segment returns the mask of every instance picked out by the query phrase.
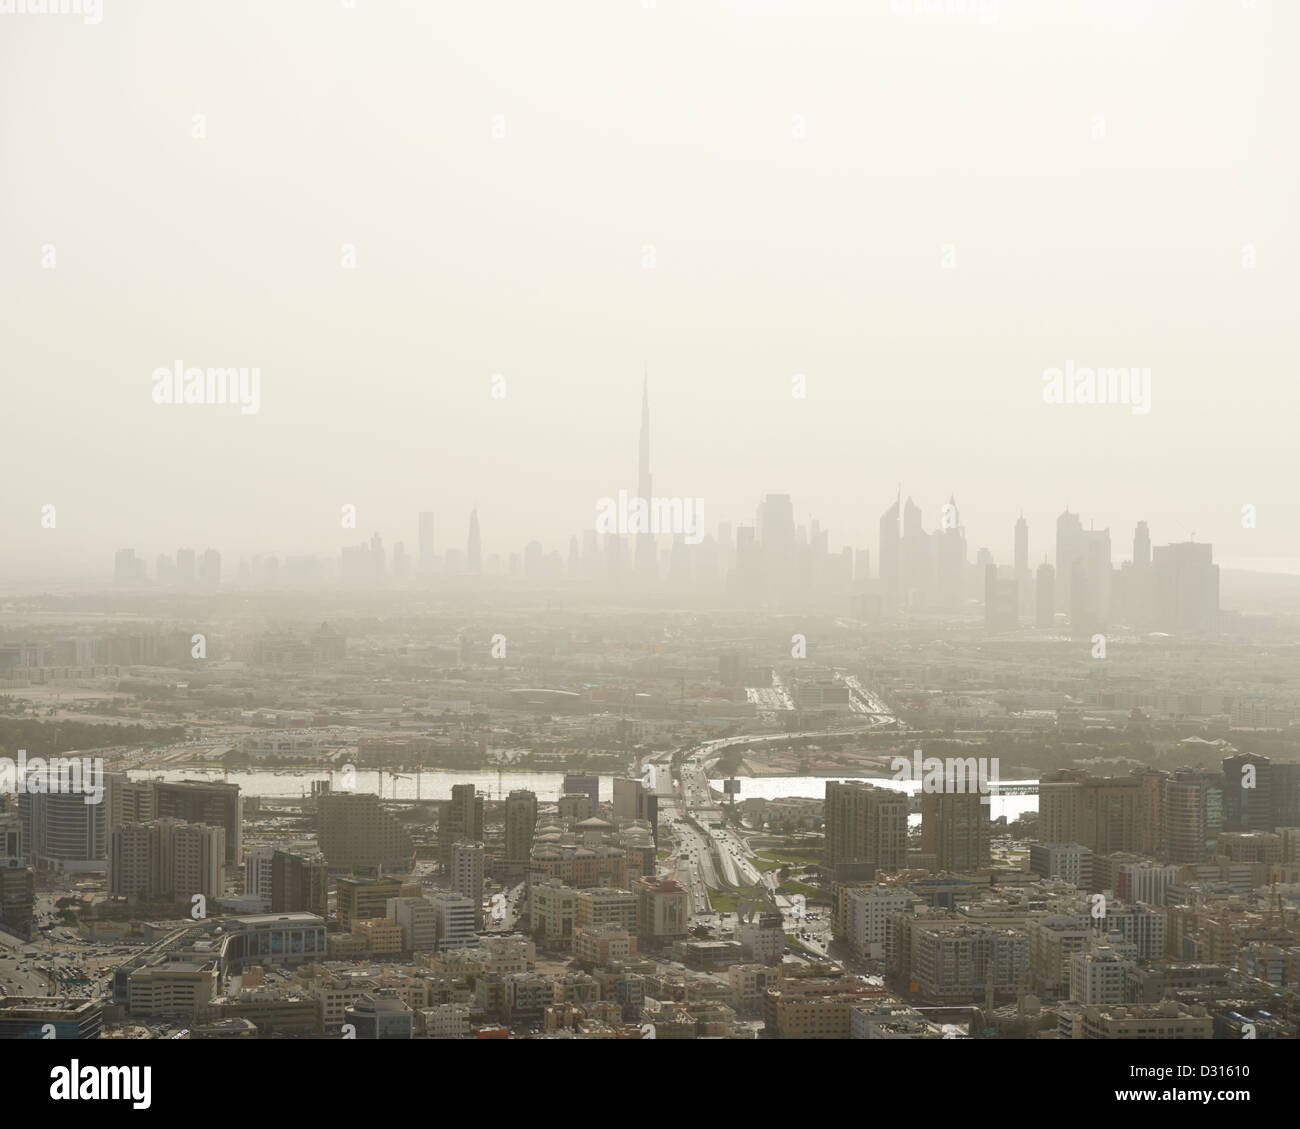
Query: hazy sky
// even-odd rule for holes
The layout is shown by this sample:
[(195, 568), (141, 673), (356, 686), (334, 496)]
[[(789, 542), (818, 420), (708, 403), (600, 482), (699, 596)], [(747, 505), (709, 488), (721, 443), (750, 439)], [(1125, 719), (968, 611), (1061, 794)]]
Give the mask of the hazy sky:
[[(225, 553), (333, 551), (374, 531), (415, 551), (417, 510), (436, 512), (438, 549), (464, 544), (470, 506), (479, 504), (485, 553), (515, 551), (529, 538), (566, 552), (569, 534), (594, 525), (596, 499), (634, 486), (641, 372), (650, 367), (655, 494), (703, 497), (706, 523), (749, 520), (763, 492), (792, 493), (798, 518), (830, 526), (832, 544), (876, 549), (876, 522), (900, 481), (936, 526), (939, 504), (955, 493), (970, 543), (1010, 562), (1014, 517), (1024, 509), (1037, 561), (1065, 504), (1111, 532), (1117, 561), (1128, 555), (1134, 521), (1148, 519), (1154, 541), (1211, 540), (1220, 559), (1300, 558), (1296, 493), (1300, 4), (1227, 0), (1001, 2), (988, 23), (973, 10), (919, 14), (892, 0), (490, 2), (106, 0), (99, 25), (75, 15), (1, 14), (0, 361), (5, 395), (2, 575), (110, 570), (112, 550), (218, 546)], [(181, 359), (187, 366), (260, 368), (261, 409), (153, 403), (151, 373)], [(1151, 368), (1152, 406), (1044, 404), (1042, 372), (1064, 365)], [(358, 530), (339, 529), (341, 504), (358, 506)], [(1243, 504), (1257, 506), (1257, 529), (1241, 529)], [(41, 529), (44, 503), (56, 505), (57, 528)], [(794, 373), (806, 374), (807, 398), (791, 397)]]

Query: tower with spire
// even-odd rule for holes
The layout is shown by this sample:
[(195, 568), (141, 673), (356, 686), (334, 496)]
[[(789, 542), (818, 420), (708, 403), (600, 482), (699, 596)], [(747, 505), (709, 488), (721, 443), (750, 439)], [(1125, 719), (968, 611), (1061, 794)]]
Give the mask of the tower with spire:
[(471, 512), (468, 539), (466, 561), (466, 571), (471, 574), (481, 574), (481, 546), (479, 525), (476, 505)]

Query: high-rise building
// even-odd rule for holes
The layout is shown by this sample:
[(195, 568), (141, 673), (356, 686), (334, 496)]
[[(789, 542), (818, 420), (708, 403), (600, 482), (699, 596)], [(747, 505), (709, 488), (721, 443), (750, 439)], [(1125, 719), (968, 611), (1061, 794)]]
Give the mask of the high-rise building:
[(1152, 556), (1155, 620), (1160, 630), (1175, 633), (1193, 632), (1200, 633), (1216, 630), (1219, 612), (1219, 566), (1213, 564), (1211, 544), (1185, 542), (1156, 547)]
[(5, 812), (0, 808), (0, 867), (23, 864), (26, 858), (22, 835), (22, 820), (17, 812)]
[(907, 910), (917, 899), (915, 894), (906, 889), (882, 885), (848, 887), (844, 892), (845, 910), (845, 931), (849, 945), (860, 960), (879, 960), (884, 958), (891, 916), (895, 913)]
[(1090, 891), (1092, 887), (1093, 871), (1093, 852), (1087, 847), (1077, 843), (1051, 843), (1035, 842), (1030, 844), (1029, 872), (1045, 878), (1057, 878), (1069, 882), (1081, 890)]
[(472, 899), (458, 893), (447, 891), (439, 891), (428, 895), (428, 901), (435, 907), (438, 923), (438, 951), (444, 951), (475, 946), (476, 942), (476, 907)]
[(22, 820), (22, 839), (29, 863), (37, 870), (56, 869), (73, 871), (102, 869), (106, 858), (107, 834), (105, 805), (101, 803), (86, 803), (86, 796), (80, 792), (34, 793), (19, 791), (18, 810)]
[(330, 868), (336, 870), (404, 870), (409, 869), (415, 853), (411, 835), (397, 818), (382, 808), (378, 795), (324, 792), (317, 795), (316, 806), (318, 845)]
[(438, 837), (439, 861), (444, 869), (450, 868), (452, 861), (452, 848), (459, 841), (481, 842), (484, 838), (484, 797), (476, 795), (474, 784), (453, 785), (451, 799), (443, 804), (439, 822)]
[(132, 781), (123, 773), (110, 773), (106, 775), (107, 821), (109, 829), (127, 823), (144, 823), (156, 818), (154, 781)]
[(913, 607), (925, 607), (934, 602), (937, 555), (935, 541), (923, 528), (921, 509), (909, 498), (904, 503), (903, 512), (902, 535), (899, 547), (899, 588), (901, 605)]
[(201, 584), (207, 587), (216, 587), (220, 584), (221, 576), (221, 555), (217, 550), (209, 548), (204, 553), (200, 563), (199, 572), (199, 579)]
[(563, 779), (562, 794), (570, 794), (585, 793), (590, 797), (591, 803), (590, 814), (595, 814), (599, 809), (599, 776), (591, 774), (566, 774)]
[(179, 548), (176, 553), (175, 580), (178, 587), (192, 587), (196, 579), (196, 558), (195, 551), (191, 548)]
[(438, 916), (435, 906), (425, 897), (390, 898), (387, 903), (387, 917), (398, 925), (402, 932), (402, 950), (412, 953), (436, 951), (438, 936), (437, 928)]
[(991, 632), (1014, 631), (1018, 625), (1018, 581), (1014, 579), (1000, 579), (996, 565), (991, 563), (985, 566), (984, 616), (986, 630)]
[(613, 814), (616, 820), (642, 820), (651, 823), (652, 833), (657, 841), (658, 831), (658, 797), (652, 790), (645, 787), (639, 779), (625, 779), (616, 777), (613, 781)]
[(389, 876), (373, 878), (346, 876), (336, 879), (336, 913), (342, 932), (350, 932), (354, 922), (376, 918), (386, 918), (389, 900), (402, 897), (403, 891), (402, 883), (398, 878)]
[(958, 610), (964, 605), (965, 593), (965, 576), (967, 565), (967, 549), (964, 529), (961, 525), (955, 497), (950, 495), (949, 501), (944, 508), (941, 528), (936, 532), (937, 548), (937, 597), (939, 606), (951, 610)]
[(134, 549), (128, 548), (116, 551), (114, 565), (114, 583), (121, 585), (137, 585), (143, 583), (146, 578), (146, 566), (144, 560), (136, 557)]
[(1035, 623), (1037, 627), (1048, 628), (1054, 626), (1055, 572), (1052, 566), (1045, 562), (1036, 569), (1035, 584)]
[(328, 864), (323, 854), (294, 851), (275, 850), (271, 859), (271, 913), (307, 912), (322, 917), (327, 916), (328, 882)]
[(1164, 860), (1173, 863), (1192, 863), (1206, 860), (1214, 854), (1223, 825), (1223, 774), (1188, 770), (1180, 770), (1161, 780), (1160, 805), (1160, 853)]
[(452, 846), (452, 861), (450, 869), (451, 890), (471, 900), (475, 907), (475, 928), (482, 928), (484, 918), (483, 911), (483, 896), (485, 869), (485, 848), (482, 842), (459, 841)]
[(427, 576), (434, 571), (435, 552), (434, 529), (434, 513), (424, 511), (419, 513), (418, 524), (418, 567), (420, 574)]
[(173, 851), (174, 867), (173, 890), (178, 899), (188, 902), (196, 895), (201, 895), (210, 900), (223, 896), (226, 854), (225, 827), (191, 823), (180, 823), (174, 828)]
[(1077, 636), (1085, 636), (1106, 628), (1110, 623), (1112, 563), (1109, 529), (1080, 531), (1073, 541), (1076, 554), (1070, 565), (1070, 613), (1072, 633)]
[(768, 590), (779, 594), (789, 593), (796, 579), (797, 539), (792, 499), (789, 494), (768, 494), (758, 508), (756, 515), (756, 533), (761, 552), (762, 570)]
[(479, 575), (482, 571), (481, 542), (477, 510), (475, 507), (471, 513), (466, 556), (466, 572), (471, 575)]
[(900, 792), (863, 783), (828, 781), (826, 785), (825, 814), (825, 858), (827, 871), (832, 879), (873, 878), (875, 869), (902, 869), (907, 862), (907, 820), (908, 798)]
[(1265, 756), (1249, 753), (1225, 757), (1221, 763), (1223, 777), (1224, 829), (1235, 831), (1246, 830), (1271, 831), (1276, 826), (1271, 759)]
[(899, 555), (900, 551), (900, 503), (898, 497), (879, 520), (879, 569), (882, 605), (886, 613), (898, 607), (900, 595)]
[(212, 900), (224, 894), (225, 858), (225, 832), (223, 827), (189, 823), (176, 818), (162, 818), (144, 823), (129, 823), (110, 829), (108, 850), (108, 886), (111, 893), (132, 902), (170, 900), (187, 903), (197, 894)]
[(690, 925), (690, 894), (676, 879), (645, 876), (634, 880), (631, 887), (638, 899), (637, 936), (652, 947), (664, 945), (686, 936)]
[(1058, 517), (1056, 526), (1055, 589), (1053, 605), (1054, 611), (1069, 614), (1071, 610), (1073, 563), (1080, 556), (1083, 528), (1080, 516), (1067, 510)]
[(225, 865), (233, 869), (242, 863), (242, 800), (238, 784), (195, 781), (154, 781), (154, 810), (157, 818), (174, 818), (190, 823), (218, 826), (224, 830)]
[[(645, 513), (649, 515), (652, 495), (652, 481), (650, 465), (650, 429), (647, 374), (643, 382), (643, 394), (639, 443), (637, 496), (645, 505)], [(647, 529), (637, 531), (635, 545), (635, 566), (637, 573), (645, 577), (654, 576), (657, 570), (656, 557), (656, 538), (654, 533)]]
[(939, 921), (919, 924), (913, 932), (912, 943), (915, 962), (912, 972), (921, 999), (932, 1004), (967, 1003), (973, 999), (983, 999), (991, 987), (994, 1000), (1016, 998), (1029, 982), (1029, 939), (1026, 931), (985, 924)]
[(533, 792), (526, 790), (512, 790), (508, 795), (505, 806), (504, 863), (514, 873), (525, 870), (532, 850), (538, 807), (537, 797)]
[(922, 809), (922, 853), (934, 854), (939, 869), (965, 871), (987, 868), (991, 860), (991, 823), (989, 798), (977, 792), (923, 792), (921, 799)]
[(259, 846), (246, 850), (244, 860), (244, 895), (262, 899), (269, 905), (272, 897), (273, 873), (272, 864), (277, 848), (270, 846)]
[(1136, 525), (1135, 529), (1133, 551), (1133, 563), (1136, 568), (1144, 568), (1150, 566), (1152, 557), (1152, 547), (1147, 521), (1139, 521)]
[(158, 822), (130, 823), (111, 828), (108, 835), (107, 862), (108, 892), (115, 897), (123, 897), (132, 902), (154, 900), (162, 895), (165, 881), (167, 893), (171, 887), (171, 875), (163, 873), (161, 842), (164, 827)]
[(1138, 777), (1090, 777), (1071, 771), (1047, 774), (1039, 783), (1039, 841), (1046, 843), (1076, 843), (1088, 847), (1096, 854), (1108, 854), (1120, 851), (1132, 852), (1141, 851), (1146, 814), (1142, 780)]
[(1022, 513), (1015, 524), (1013, 575), (1017, 585), (1017, 606), (1018, 616), (1025, 619), (1034, 616), (1035, 611), (1033, 577), (1029, 563), (1028, 524)]
[(0, 847), (0, 928), (25, 941), (31, 937), (35, 928), (35, 873), (33, 869), (22, 864), (20, 859), (14, 856), (4, 856)]

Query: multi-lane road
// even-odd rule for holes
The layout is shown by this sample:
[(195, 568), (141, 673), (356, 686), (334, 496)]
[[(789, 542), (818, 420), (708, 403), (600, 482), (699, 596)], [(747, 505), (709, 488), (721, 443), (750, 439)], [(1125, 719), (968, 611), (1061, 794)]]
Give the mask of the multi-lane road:
[[(744, 835), (726, 823), (721, 801), (711, 793), (706, 771), (728, 746), (790, 740), (802, 737), (855, 735), (863, 731), (860, 724), (857, 728), (773, 734), (767, 733), (720, 738), (700, 743), (682, 759), (675, 794), (660, 796), (660, 815), (672, 825), (677, 848), (677, 878), (690, 892), (693, 918), (706, 922), (715, 917), (708, 896), (708, 889), (741, 891), (765, 884), (785, 918), (787, 931), (799, 937), (802, 945), (817, 954), (824, 954), (829, 940), (829, 920), (815, 909), (811, 911), (794, 897), (774, 894), (778, 881), (775, 870), (759, 871), (755, 854)], [(873, 727), (899, 724), (878, 695), (863, 686), (855, 676), (840, 676), (850, 686), (852, 709)], [(811, 920), (806, 916), (807, 911), (818, 915)]]

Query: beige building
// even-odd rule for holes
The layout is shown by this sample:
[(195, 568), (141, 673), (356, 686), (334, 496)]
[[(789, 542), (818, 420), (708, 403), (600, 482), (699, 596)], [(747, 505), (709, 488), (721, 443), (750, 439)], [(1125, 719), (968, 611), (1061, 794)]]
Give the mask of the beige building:
[(375, 955), (396, 954), (403, 952), (403, 935), (401, 926), (395, 921), (384, 918), (372, 918), (354, 921), (351, 931), (365, 940), (367, 951)]
[(1063, 1005), (1059, 1013), (1058, 1034), (1059, 1039), (1141, 1039), (1145, 1040), (1208, 1039), (1213, 1038), (1213, 1021), (1203, 1007), (1183, 1005), (1174, 1000), (1154, 1005), (1111, 1006)]
[(764, 1001), (764, 1017), (766, 1029), (783, 1039), (847, 1039), (851, 1037), (852, 1008), (856, 1005), (881, 999), (885, 994), (883, 990), (849, 977), (834, 979), (817, 977), (800, 980), (786, 979), (777, 986), (767, 989)]
[(645, 877), (636, 880), (632, 888), (638, 899), (637, 933), (641, 939), (655, 945), (662, 945), (687, 935), (690, 919), (690, 897), (684, 887), (674, 879)]
[(163, 959), (134, 970), (127, 979), (127, 1011), (133, 1016), (195, 1016), (215, 995), (218, 989), (218, 965), (215, 959), (204, 961)]
[(761, 1013), (765, 994), (768, 988), (778, 986), (781, 981), (781, 970), (762, 964), (736, 964), (727, 968), (727, 977), (731, 992), (731, 1005), (738, 1014), (750, 1016)]
[(406, 871), (414, 859), (414, 845), (408, 830), (389, 812), (384, 810), (377, 794), (325, 793), (316, 797), (319, 850), (326, 858), (331, 869), (354, 871), (363, 866)]
[(632, 891), (608, 887), (596, 887), (577, 891), (575, 926), (584, 926), (614, 924), (635, 932), (637, 925), (637, 896)]
[(876, 869), (896, 870), (907, 866), (907, 830), (908, 798), (900, 792), (864, 783), (828, 781), (826, 785), (825, 810), (825, 866), (832, 879), (871, 878)]
[(541, 882), (533, 885), (530, 890), (529, 905), (530, 921), (535, 934), (545, 942), (553, 944), (571, 937), (576, 920), (578, 891), (557, 882)]
[(637, 937), (621, 924), (608, 923), (601, 925), (588, 925), (575, 928), (573, 936), (573, 951), (575, 959), (598, 967), (605, 967), (614, 962), (626, 963), (637, 955)]
[(1044, 1000), (1051, 1001), (1066, 998), (1069, 992), (1070, 976), (1070, 958), (1074, 953), (1085, 951), (1089, 943), (1097, 937), (1097, 930), (1090, 925), (1087, 917), (1080, 914), (1055, 914), (1031, 919), (1024, 925), (1029, 941), (1030, 974), (1033, 991)]

